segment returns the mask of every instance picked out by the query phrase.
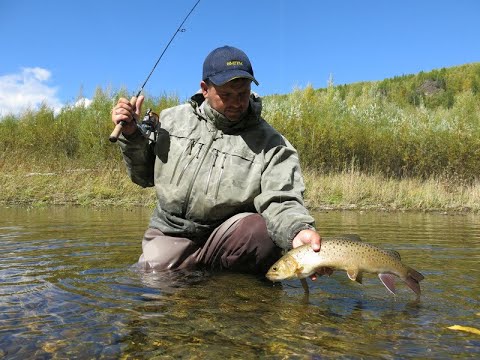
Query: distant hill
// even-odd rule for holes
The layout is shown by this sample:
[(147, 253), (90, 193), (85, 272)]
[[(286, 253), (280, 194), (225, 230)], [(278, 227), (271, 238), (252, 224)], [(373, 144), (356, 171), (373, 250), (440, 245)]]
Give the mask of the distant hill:
[(445, 108), (451, 108), (454, 104), (456, 95), (466, 91), (470, 91), (476, 96), (480, 97), (480, 62), (445, 68), (437, 69), (427, 72), (421, 72), (417, 74), (404, 75), (373, 82), (362, 82), (344, 85), (335, 86), (340, 92), (343, 99), (348, 95), (355, 95), (359, 96), (366, 91), (376, 90), (377, 94), (383, 97), (387, 100), (394, 102), (401, 106), (412, 105), (417, 106), (422, 104), (427, 108), (432, 109), (441, 106)]

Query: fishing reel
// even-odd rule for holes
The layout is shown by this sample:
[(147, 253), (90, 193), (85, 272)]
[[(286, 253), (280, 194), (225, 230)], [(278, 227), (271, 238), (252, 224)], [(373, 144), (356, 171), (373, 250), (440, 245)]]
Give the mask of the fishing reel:
[[(159, 116), (158, 114), (154, 112), (149, 108), (146, 112), (142, 121), (138, 126), (139, 129), (143, 136), (148, 139), (152, 142), (154, 143), (156, 142), (157, 132), (157, 127), (159, 124)], [(151, 135), (153, 134), (153, 140), (151, 136)]]

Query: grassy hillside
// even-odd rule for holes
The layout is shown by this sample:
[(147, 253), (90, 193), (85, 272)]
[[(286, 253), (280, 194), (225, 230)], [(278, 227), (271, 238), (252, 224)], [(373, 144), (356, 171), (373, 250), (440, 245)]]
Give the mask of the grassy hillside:
[[(405, 75), (377, 82), (368, 82), (314, 89), (310, 87), (293, 91), (289, 94), (264, 97), (264, 117), (290, 140), (298, 150), (308, 178), (310, 199), (316, 199), (313, 205), (352, 202), (383, 203), (375, 192), (376, 183), (367, 197), (347, 200), (345, 190), (331, 189), (336, 194), (326, 194), (315, 184), (319, 178), (330, 179), (344, 175), (350, 179), (353, 173), (357, 178), (384, 179), (384, 185), (392, 181), (425, 184), (440, 184), (446, 196), (427, 206), (434, 207), (450, 206), (459, 207), (472, 207), (466, 204), (444, 205), (452, 202), (452, 192), (468, 193), (471, 199), (479, 182), (480, 153), (480, 63), (476, 63), (412, 75)], [(112, 128), (110, 112), (119, 96), (128, 96), (126, 91), (111, 93), (98, 88), (90, 107), (67, 105), (57, 114), (45, 106), (37, 111), (29, 111), (17, 116), (7, 116), (0, 120), (0, 181), (6, 184), (0, 201), (13, 202), (44, 199), (45, 202), (60, 202), (89, 203), (84, 199), (106, 199), (112, 202), (125, 196), (115, 190), (112, 178), (128, 187), (129, 193), (142, 197), (136, 188), (124, 183), (124, 169), (118, 147), (107, 141)], [(156, 98), (148, 96), (144, 108), (150, 107), (157, 111), (179, 103), (178, 98), (166, 96)], [(51, 173), (61, 179), (51, 188), (52, 181), (35, 175)], [(408, 207), (415, 199), (403, 199), (399, 207)], [(89, 184), (98, 184), (89, 192)], [(391, 204), (400, 200), (384, 200)], [(52, 196), (45, 188), (58, 194)]]

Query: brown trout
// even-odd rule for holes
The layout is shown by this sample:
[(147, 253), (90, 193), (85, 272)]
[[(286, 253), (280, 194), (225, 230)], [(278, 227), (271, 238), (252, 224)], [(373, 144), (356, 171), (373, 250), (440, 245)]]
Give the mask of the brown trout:
[(384, 285), (391, 293), (395, 294), (395, 277), (401, 278), (419, 297), (421, 292), (419, 282), (424, 279), (423, 275), (402, 263), (398, 252), (391, 250), (384, 250), (364, 242), (356, 235), (342, 235), (342, 236), (322, 238), (320, 251), (316, 252), (308, 245), (304, 245), (291, 250), (278, 260), (267, 272), (266, 277), (272, 281), (278, 281), (297, 278), (302, 280), (305, 291), (308, 292), (308, 286), (304, 279), (324, 268), (329, 268), (335, 270), (345, 270), (351, 280), (362, 283), (362, 273), (376, 273)]

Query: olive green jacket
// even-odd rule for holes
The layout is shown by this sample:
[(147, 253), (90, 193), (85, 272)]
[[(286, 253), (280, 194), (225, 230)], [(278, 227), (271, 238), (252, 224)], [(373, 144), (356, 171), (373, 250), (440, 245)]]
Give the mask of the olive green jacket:
[(303, 198), (304, 185), (297, 153), (290, 143), (261, 117), (261, 99), (252, 93), (248, 116), (235, 124), (209, 106), (201, 94), (197, 94), (187, 103), (161, 111), (156, 145), (151, 144), (139, 131), (130, 136), (120, 136), (119, 142), (131, 180), (142, 187), (156, 186), (157, 204), (149, 225), (169, 235), (187, 237), (200, 242), (204, 242), (215, 228), (230, 217), (241, 212), (256, 212), (264, 216), (270, 236), (279, 247), (290, 250), (293, 237), (302, 229), (313, 228), (314, 222), (304, 205)]

